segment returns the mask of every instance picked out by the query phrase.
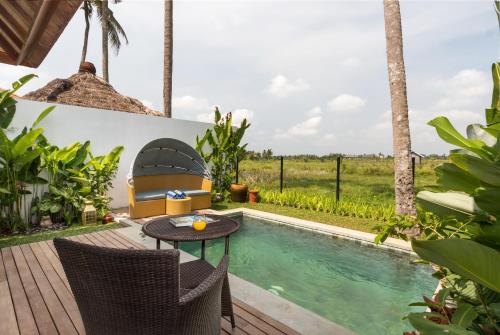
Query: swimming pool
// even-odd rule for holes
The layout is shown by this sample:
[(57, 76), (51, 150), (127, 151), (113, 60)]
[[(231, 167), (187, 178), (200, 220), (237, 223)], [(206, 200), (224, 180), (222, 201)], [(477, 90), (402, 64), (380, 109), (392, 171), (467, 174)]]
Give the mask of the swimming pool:
[[(410, 264), (413, 256), (347, 240), (292, 227), (245, 215), (233, 217), (242, 223), (240, 230), (230, 238), (230, 272), (239, 277), (253, 283), (336, 323), (361, 334), (400, 334), (410, 326), (400, 318), (413, 309), (407, 305), (422, 298), (422, 294), (432, 294), (438, 282), (430, 276), (431, 268)], [(207, 241), (206, 257), (213, 265), (218, 262), (224, 251), (224, 244), (221, 240)], [(181, 243), (181, 249), (199, 257), (200, 243)]]

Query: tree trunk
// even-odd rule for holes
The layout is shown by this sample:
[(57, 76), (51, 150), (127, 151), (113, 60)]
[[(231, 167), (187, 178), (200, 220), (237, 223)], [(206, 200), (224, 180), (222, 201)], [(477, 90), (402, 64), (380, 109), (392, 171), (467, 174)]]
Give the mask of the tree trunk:
[(164, 116), (168, 118), (172, 118), (172, 113), (171, 109), (172, 105), (172, 76), (173, 54), (173, 0), (165, 0), (164, 25), (164, 66), (163, 77), (164, 83), (163, 92), (164, 112)]
[(107, 0), (103, 0), (101, 3), (102, 9), (102, 14), (104, 18), (102, 26), (102, 65), (103, 79), (109, 83), (108, 60), (108, 19), (109, 21), (108, 14), (108, 4)]
[(400, 215), (408, 214), (412, 215), (416, 215), (415, 201), (411, 161), (411, 145), (409, 124), (405, 69), (403, 55), (403, 49), (402, 32), (399, 0), (384, 0), (384, 12), (386, 39), (386, 45), (391, 101), (392, 117), (393, 139), (395, 186), (395, 193), (396, 213)]
[(85, 62), (86, 58), (88, 42), (89, 31), (90, 27), (89, 16), (89, 11), (90, 13), (89, 6), (87, 0), (84, 0), (83, 3), (84, 15), (85, 21), (86, 27), (85, 25), (84, 39), (83, 48), (82, 50), (81, 63)]

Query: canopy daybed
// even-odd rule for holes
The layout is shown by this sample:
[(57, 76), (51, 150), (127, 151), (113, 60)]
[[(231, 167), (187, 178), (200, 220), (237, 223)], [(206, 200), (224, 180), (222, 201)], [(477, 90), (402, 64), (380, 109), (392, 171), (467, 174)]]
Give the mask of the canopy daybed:
[(166, 193), (170, 191), (179, 190), (184, 192), (191, 200), (191, 210), (211, 208), (211, 190), (212, 184), (208, 167), (198, 153), (189, 145), (179, 140), (171, 138), (163, 138), (154, 140), (143, 147), (137, 155), (132, 165), (128, 180), (129, 213), (131, 218), (138, 218), (151, 216), (164, 215), (167, 211)]

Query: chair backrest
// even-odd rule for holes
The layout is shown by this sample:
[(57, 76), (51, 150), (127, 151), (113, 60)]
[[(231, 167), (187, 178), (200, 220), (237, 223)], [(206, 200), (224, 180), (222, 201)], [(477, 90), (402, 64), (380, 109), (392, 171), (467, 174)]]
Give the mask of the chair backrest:
[(134, 177), (134, 187), (136, 192), (142, 192), (160, 189), (171, 189), (173, 190), (178, 189), (201, 190), (211, 191), (212, 182), (208, 179), (199, 176), (187, 174), (168, 174), (164, 175), (138, 176)]
[(179, 250), (128, 250), (107, 248), (89, 245), (61, 238), (55, 238), (54, 243), (80, 311), (87, 335), (98, 334), (175, 334), (179, 301)]

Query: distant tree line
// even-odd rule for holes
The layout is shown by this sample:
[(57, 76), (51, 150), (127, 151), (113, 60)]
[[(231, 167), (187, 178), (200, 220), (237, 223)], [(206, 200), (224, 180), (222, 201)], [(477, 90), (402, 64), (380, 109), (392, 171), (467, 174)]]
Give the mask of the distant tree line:
[[(393, 159), (393, 155), (384, 155), (383, 153), (373, 154), (375, 153), (353, 154), (331, 153), (324, 155), (307, 154), (287, 155), (283, 155), (284, 159), (291, 159), (308, 161), (309, 160), (317, 160), (324, 161), (335, 160), (339, 156), (350, 159), (376, 158), (383, 159)], [(250, 150), (245, 152), (242, 157), (242, 159), (253, 160), (270, 160), (279, 159), (282, 155), (274, 155), (272, 149), (264, 149), (262, 152)], [(425, 159), (447, 159), (447, 155), (439, 154), (430, 154), (425, 156)]]

